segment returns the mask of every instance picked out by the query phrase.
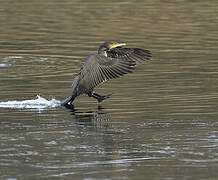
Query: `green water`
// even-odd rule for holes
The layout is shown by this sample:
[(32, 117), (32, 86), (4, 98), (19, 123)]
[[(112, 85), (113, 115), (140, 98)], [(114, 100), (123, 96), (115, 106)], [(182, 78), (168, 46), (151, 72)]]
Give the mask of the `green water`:
[(85, 57), (96, 52), (100, 43), (109, 40), (114, 40), (127, 43), (128, 47), (138, 47), (151, 50), (153, 55), (152, 61), (143, 63), (134, 73), (102, 85), (95, 90), (101, 94), (113, 94), (111, 98), (105, 101), (99, 106), (95, 100), (85, 96), (75, 99), (75, 110), (69, 110), (62, 107), (39, 109), (20, 109), (0, 108), (0, 179), (80, 179), (89, 180), (130, 179), (208, 179), (212, 180), (218, 178), (218, 91), (218, 34), (217, 30), (218, 12), (218, 1), (190, 1), (186, 0), (172, 1), (149, 0), (145, 1), (72, 1), (47, 1), (37, 0), (7, 1), (1, 0), (0, 9), (0, 102), (30, 100), (35, 98), (38, 93), (44, 98), (62, 100), (71, 93), (71, 85), (73, 77), (79, 70)]

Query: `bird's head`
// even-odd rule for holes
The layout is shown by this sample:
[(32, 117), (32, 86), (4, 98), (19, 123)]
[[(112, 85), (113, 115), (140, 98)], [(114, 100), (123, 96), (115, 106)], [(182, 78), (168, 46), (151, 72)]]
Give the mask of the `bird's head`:
[(98, 54), (101, 54), (107, 57), (107, 51), (108, 51), (115, 48), (125, 46), (123, 45), (127, 45), (124, 43), (120, 43), (113, 41), (109, 41), (107, 42), (106, 42), (101, 45), (100, 46), (98, 50)]

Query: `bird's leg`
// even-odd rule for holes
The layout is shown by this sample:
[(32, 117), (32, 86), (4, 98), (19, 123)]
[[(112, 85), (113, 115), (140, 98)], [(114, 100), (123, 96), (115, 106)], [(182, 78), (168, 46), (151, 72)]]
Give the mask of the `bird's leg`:
[(73, 95), (67, 98), (63, 101), (61, 103), (62, 106), (64, 106), (68, 104), (69, 102), (71, 106), (73, 102), (76, 96), (77, 95), (71, 94)]
[(88, 95), (90, 97), (92, 97), (98, 100), (99, 103), (108, 98), (113, 94), (111, 94), (102, 96), (94, 92), (89, 92)]

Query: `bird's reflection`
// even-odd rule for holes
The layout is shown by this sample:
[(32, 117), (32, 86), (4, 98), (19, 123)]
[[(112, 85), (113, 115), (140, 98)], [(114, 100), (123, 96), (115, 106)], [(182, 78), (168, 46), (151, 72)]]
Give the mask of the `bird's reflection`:
[(70, 110), (72, 116), (74, 116), (75, 120), (75, 124), (77, 125), (92, 126), (100, 128), (107, 127), (108, 127), (111, 118), (110, 118), (109, 114), (105, 112), (103, 107), (99, 105), (98, 106), (96, 110), (82, 111), (74, 107), (76, 106), (73, 105), (65, 105), (64, 107), (69, 110)]
[[(85, 144), (87, 148), (87, 151), (83, 153), (88, 153), (89, 158), (90, 156), (90, 152), (96, 153), (95, 150), (97, 150), (97, 156), (100, 152), (102, 156), (103, 154), (106, 163), (109, 162), (113, 162), (120, 161), (121, 157), (119, 152), (120, 144), (120, 140), (116, 138), (118, 134), (124, 133), (122, 132), (124, 131), (120, 131), (120, 127), (115, 124), (113, 124), (112, 118), (110, 113), (107, 113), (106, 109), (101, 106), (97, 106), (96, 110), (84, 111), (79, 110), (73, 106), (71, 106), (73, 105), (65, 107), (71, 111), (72, 116), (74, 116), (74, 120), (76, 127), (80, 133), (76, 136), (81, 140), (78, 142), (82, 142), (83, 146)], [(117, 163), (112, 163), (112, 166), (114, 166), (114, 168), (119, 168), (119, 164), (117, 167)], [(111, 154), (110, 158), (107, 154)]]

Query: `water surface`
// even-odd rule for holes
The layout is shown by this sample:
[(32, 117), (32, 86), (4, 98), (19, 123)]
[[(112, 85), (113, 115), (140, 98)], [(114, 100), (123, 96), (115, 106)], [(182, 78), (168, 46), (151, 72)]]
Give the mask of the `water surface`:
[[(164, 1), (62, 1), (22, 0), (24, 1), (2, 1), (0, 9), (0, 120), (0, 179), (135, 179), (217, 179), (218, 159), (218, 97), (218, 62), (217, 58), (218, 36), (217, 30), (218, 2), (214, 1), (194, 1), (180, 0), (176, 2)], [(111, 98), (98, 105), (95, 100), (85, 96), (76, 99), (73, 108), (69, 109), (59, 106), (59, 102), (71, 93), (71, 85), (73, 77), (80, 68), (84, 59), (91, 53), (96, 53), (99, 44), (107, 40), (115, 40), (127, 43), (128, 47), (139, 47), (151, 50), (153, 55), (152, 61), (143, 63), (134, 73), (104, 84), (95, 90), (101, 94), (113, 94)]]

